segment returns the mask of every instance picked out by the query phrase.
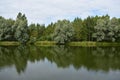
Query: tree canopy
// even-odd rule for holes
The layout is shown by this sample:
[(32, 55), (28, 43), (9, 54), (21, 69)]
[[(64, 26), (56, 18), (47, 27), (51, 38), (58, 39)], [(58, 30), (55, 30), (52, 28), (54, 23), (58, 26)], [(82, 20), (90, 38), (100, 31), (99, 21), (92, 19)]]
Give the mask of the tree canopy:
[(73, 20), (74, 21), (64, 20), (58, 20), (58, 21), (54, 23), (52, 22), (48, 25), (46, 26), (43, 24), (36, 23), (38, 24), (32, 23), (28, 25), (27, 17), (24, 15), (26, 14), (18, 13), (16, 20), (10, 19), (5, 19), (4, 17), (0, 16), (0, 41), (18, 41), (22, 43), (23, 44), (27, 43), (29, 41), (30, 43), (34, 43), (36, 41), (55, 41), (59, 44), (64, 44), (70, 41), (98, 41), (103, 42), (101, 41), (108, 42), (120, 42), (120, 18), (115, 18), (117, 17), (110, 18), (110, 16), (109, 15), (97, 16), (88, 16), (87, 18), (83, 19), (82, 19), (78, 17)]
[(56, 23), (56, 27), (54, 33), (54, 40), (59, 44), (65, 44), (67, 42), (71, 41), (72, 37), (74, 34), (74, 29), (71, 23), (69, 22), (71, 21), (66, 20), (62, 20), (61, 22), (60, 20)]

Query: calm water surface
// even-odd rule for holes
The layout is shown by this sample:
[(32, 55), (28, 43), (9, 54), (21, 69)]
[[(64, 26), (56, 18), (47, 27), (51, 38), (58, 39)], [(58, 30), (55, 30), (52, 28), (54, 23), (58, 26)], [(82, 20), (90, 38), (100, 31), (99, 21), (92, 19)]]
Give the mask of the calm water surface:
[(45, 47), (27, 46), (20, 46), (16, 47), (0, 47), (0, 80), (120, 80), (120, 47), (76, 47), (55, 46), (51, 47)]

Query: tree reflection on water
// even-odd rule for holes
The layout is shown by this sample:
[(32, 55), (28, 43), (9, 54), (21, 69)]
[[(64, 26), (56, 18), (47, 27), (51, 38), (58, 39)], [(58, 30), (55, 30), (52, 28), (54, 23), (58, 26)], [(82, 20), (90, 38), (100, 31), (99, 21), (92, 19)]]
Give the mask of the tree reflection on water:
[(23, 45), (16, 47), (0, 47), (0, 70), (6, 67), (15, 66), (18, 73), (24, 72), (26, 70), (28, 61), (35, 63), (33, 62), (38, 61), (44, 61), (46, 59), (52, 63), (54, 63), (56, 64), (58, 68), (68, 68), (72, 65), (76, 70), (81, 69), (79, 68), (84, 67), (88, 69), (86, 70), (92, 70), (97, 71), (102, 70), (106, 72), (107, 72), (112, 69), (113, 70), (120, 70), (120, 47), (77, 47), (61, 46), (45, 47), (27, 46), (21, 46)]

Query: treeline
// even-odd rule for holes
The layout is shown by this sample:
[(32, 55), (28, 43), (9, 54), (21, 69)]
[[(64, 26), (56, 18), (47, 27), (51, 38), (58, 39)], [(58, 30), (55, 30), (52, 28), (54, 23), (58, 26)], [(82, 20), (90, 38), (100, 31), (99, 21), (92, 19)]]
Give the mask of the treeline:
[(0, 41), (18, 41), (24, 44), (27, 42), (32, 43), (33, 43), (36, 41), (55, 41), (60, 44), (63, 44), (67, 42), (74, 41), (95, 41), (104, 42), (119, 42), (120, 40), (120, 18), (115, 18), (117, 17), (110, 18), (110, 16), (108, 15), (101, 16), (97, 16), (93, 17), (94, 16), (88, 16), (87, 18), (83, 19), (76, 17), (73, 21), (65, 20), (58, 20), (57, 22), (49, 24), (48, 26), (43, 25), (39, 24), (35, 24), (33, 23), (29, 25), (28, 25), (26, 16), (24, 15), (26, 14), (18, 13), (16, 20), (10, 19), (6, 19), (2, 17), (0, 17)]

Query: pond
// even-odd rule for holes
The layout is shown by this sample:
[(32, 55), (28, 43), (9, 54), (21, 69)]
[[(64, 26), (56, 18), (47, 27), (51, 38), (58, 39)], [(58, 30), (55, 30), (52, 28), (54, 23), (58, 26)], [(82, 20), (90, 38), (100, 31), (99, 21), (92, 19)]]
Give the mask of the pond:
[(9, 47), (5, 47), (1, 46), (0, 49), (0, 80), (120, 80), (120, 47), (78, 47), (60, 46), (45, 47), (27, 46)]

